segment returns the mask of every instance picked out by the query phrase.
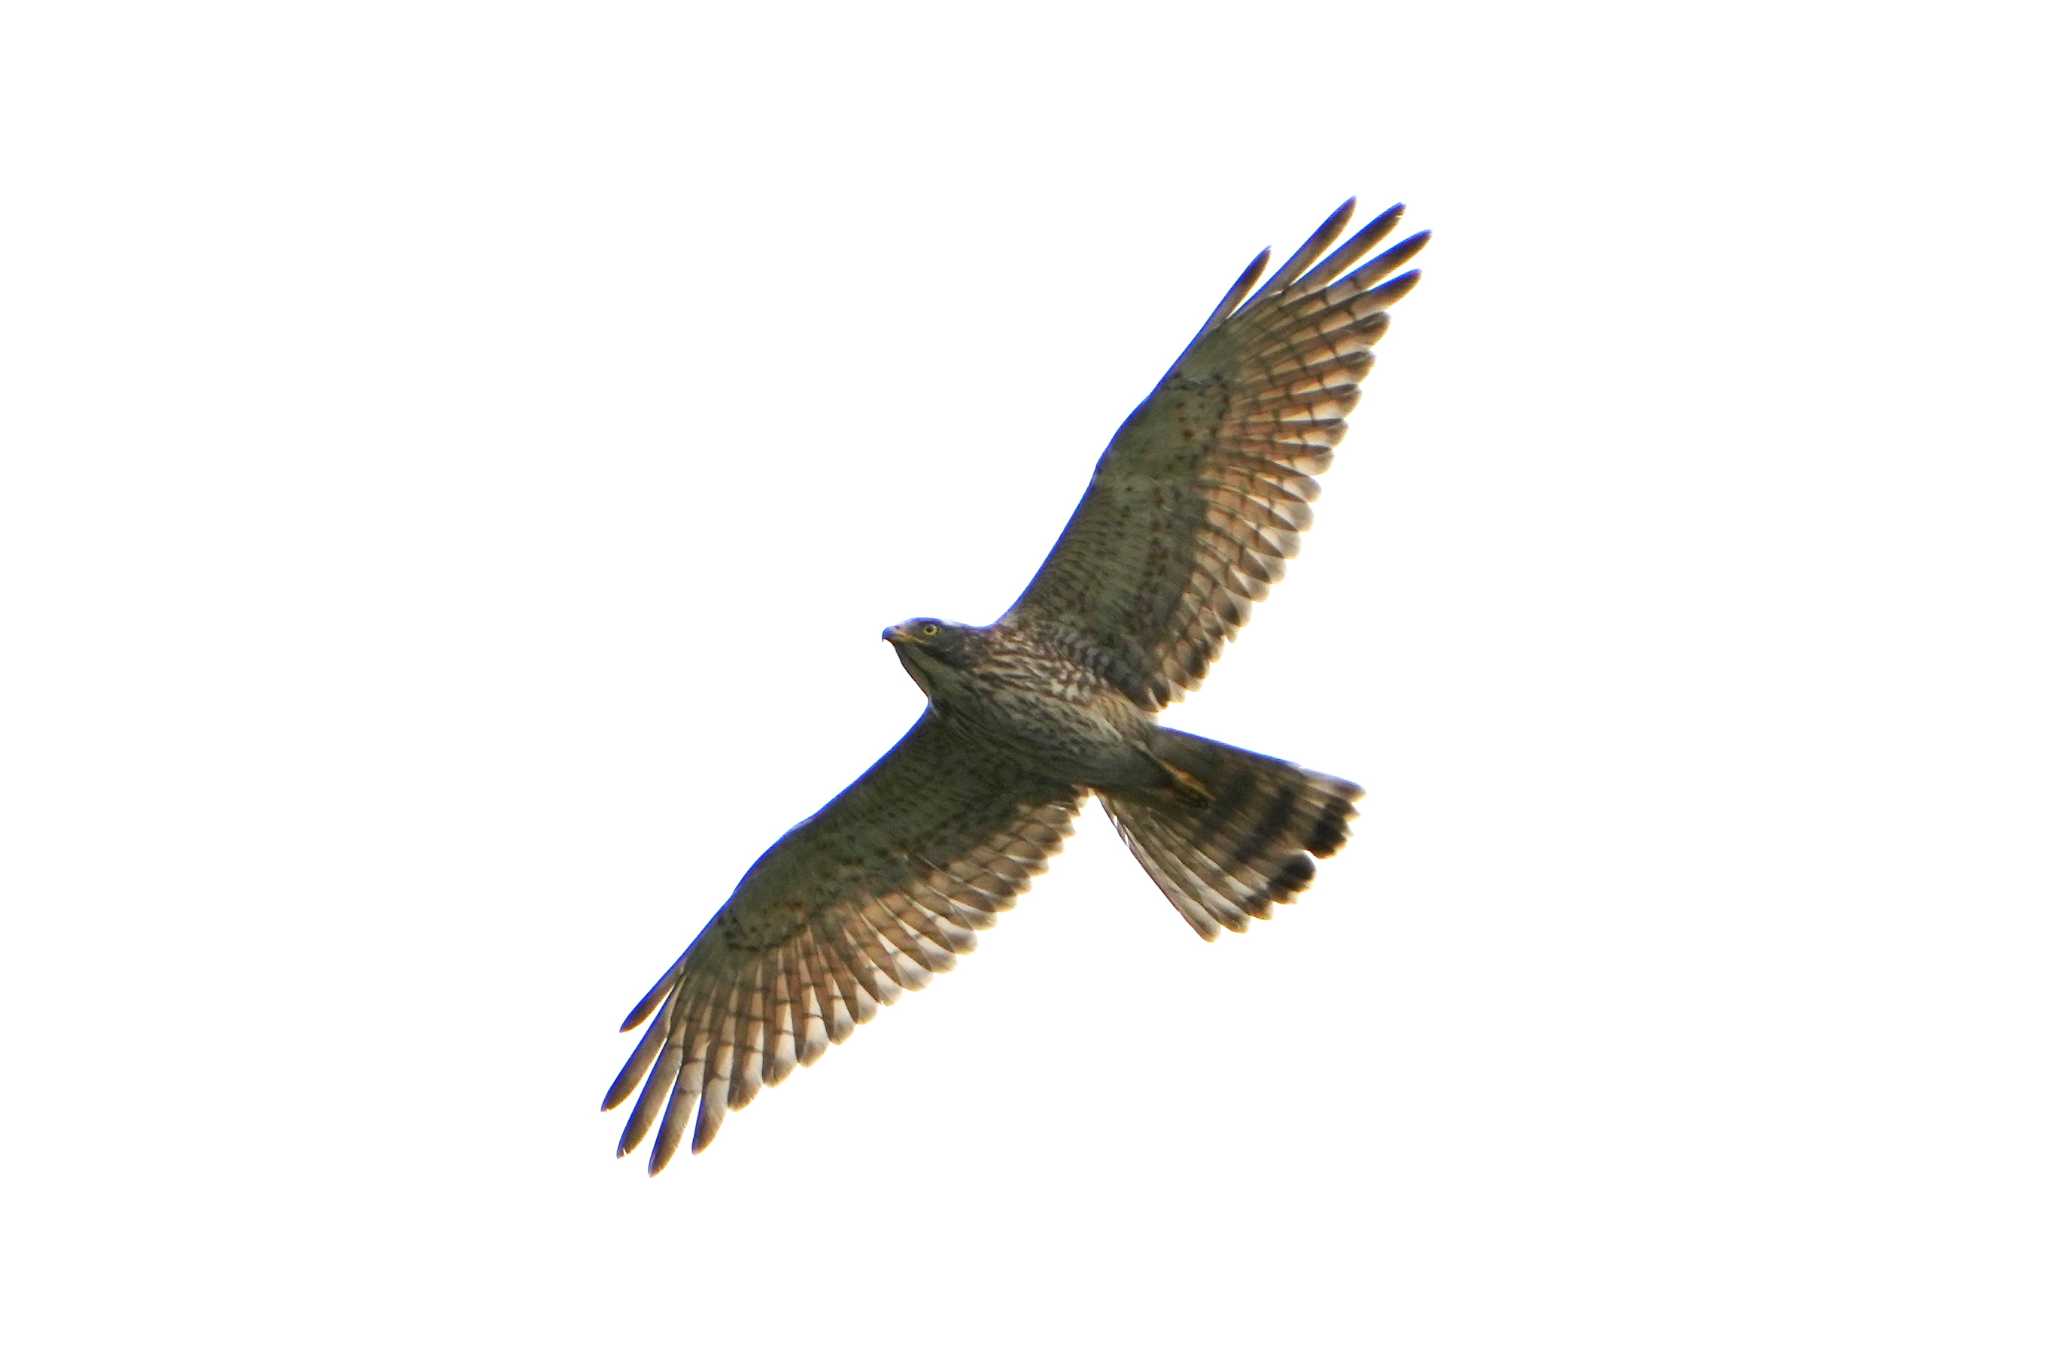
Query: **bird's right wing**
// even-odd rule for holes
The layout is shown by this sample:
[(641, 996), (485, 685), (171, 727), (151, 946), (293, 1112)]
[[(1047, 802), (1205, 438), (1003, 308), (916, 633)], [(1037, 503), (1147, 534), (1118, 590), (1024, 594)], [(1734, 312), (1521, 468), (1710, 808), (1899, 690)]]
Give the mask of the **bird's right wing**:
[(1337, 246), (1354, 205), (1347, 201), (1253, 294), (1268, 259), (1262, 252), (1231, 288), (1163, 379), (1117, 431), (1061, 537), (1008, 616), (1078, 628), (1109, 653), (1109, 672), (1135, 702), (1156, 709), (1193, 687), (1293, 555), (1324, 471), (1388, 321), (1386, 311), (1416, 283), (1417, 272), (1396, 273), (1421, 250), (1429, 234), (1420, 232), (1365, 260), (1394, 229), (1402, 212), (1397, 204)]
[(726, 1113), (815, 1058), (907, 988), (915, 989), (951, 965), (1015, 898), (1061, 843), (1084, 794), (1030, 777), (976, 747), (956, 743), (946, 724), (927, 712), (888, 754), (815, 815), (792, 829), (757, 860), (723, 907), (628, 1016), (622, 1030), (653, 1019), (605, 1098), (607, 1110), (640, 1088), (618, 1150), (623, 1156), (660, 1122), (649, 1171), (659, 1171), (674, 1154), (694, 1106), (693, 1151), (708, 1145)]

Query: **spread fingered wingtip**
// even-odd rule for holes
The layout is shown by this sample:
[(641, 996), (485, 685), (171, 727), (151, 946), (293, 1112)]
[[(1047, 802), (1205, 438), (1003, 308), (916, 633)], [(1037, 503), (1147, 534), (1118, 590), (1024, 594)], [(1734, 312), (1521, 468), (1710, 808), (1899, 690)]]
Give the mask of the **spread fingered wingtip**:
[(1204, 332), (1235, 311), (1257, 285), (1271, 258), (1271, 246), (1262, 249), (1235, 281), (1199, 331)]
[(646, 993), (626, 1016), (620, 1027), (620, 1032), (627, 1032), (637, 1027), (651, 1015), (656, 1007), (665, 1000), (681, 971), (684, 959), (680, 957)]
[(1377, 215), (1302, 275), (1295, 285), (1302, 291), (1310, 291), (1324, 287), (1348, 270), (1390, 234), (1405, 211), (1405, 204), (1397, 202)]
[(1191, 349), (1221, 321), (1232, 314), (1256, 285), (1270, 259), (1271, 247), (1262, 249), (1237, 279), (1201, 325), (1175, 362), (1176, 367)]
[(1272, 275), (1247, 306), (1252, 306), (1291, 287), (1341, 235), (1357, 205), (1355, 196), (1344, 201)]

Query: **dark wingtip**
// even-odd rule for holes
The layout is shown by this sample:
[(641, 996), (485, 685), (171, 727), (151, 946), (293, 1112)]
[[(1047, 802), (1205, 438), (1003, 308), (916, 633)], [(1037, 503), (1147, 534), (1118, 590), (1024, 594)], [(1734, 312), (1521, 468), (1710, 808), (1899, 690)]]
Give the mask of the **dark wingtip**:
[(1311, 236), (1310, 241), (1326, 235), (1333, 236), (1342, 229), (1356, 209), (1357, 202), (1356, 195), (1348, 198), (1326, 217), (1323, 223)]
[(1420, 269), (1411, 269), (1378, 286), (1373, 292), (1373, 298), (1382, 308), (1390, 306), (1408, 294), (1419, 281), (1421, 273)]
[(648, 1172), (650, 1176), (658, 1174), (669, 1164), (679, 1145), (679, 1125), (669, 1122), (669, 1117), (665, 1115), (649, 1157)]
[(620, 1026), (620, 1032), (629, 1031), (645, 1021), (666, 997), (680, 974), (684, 959), (678, 959), (631, 1009)]

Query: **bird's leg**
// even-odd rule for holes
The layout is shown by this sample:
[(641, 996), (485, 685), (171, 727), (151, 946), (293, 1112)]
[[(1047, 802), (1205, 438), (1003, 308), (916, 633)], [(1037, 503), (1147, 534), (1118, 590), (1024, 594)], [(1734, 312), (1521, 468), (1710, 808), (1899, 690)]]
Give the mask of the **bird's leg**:
[(1168, 784), (1185, 804), (1197, 807), (1207, 807), (1213, 800), (1213, 794), (1201, 780), (1188, 771), (1155, 756), (1155, 760), (1166, 776)]

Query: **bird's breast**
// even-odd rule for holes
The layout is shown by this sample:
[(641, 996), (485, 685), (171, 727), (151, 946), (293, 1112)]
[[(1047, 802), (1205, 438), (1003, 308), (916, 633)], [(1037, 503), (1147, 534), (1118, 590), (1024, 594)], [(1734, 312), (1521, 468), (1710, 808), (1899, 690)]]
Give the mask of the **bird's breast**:
[(1060, 650), (1025, 641), (1008, 648), (991, 650), (963, 675), (952, 709), (961, 723), (987, 741), (1049, 775), (1089, 785), (1114, 785), (1150, 771), (1143, 743), (1151, 719), (1100, 674)]

